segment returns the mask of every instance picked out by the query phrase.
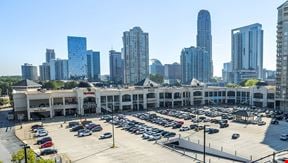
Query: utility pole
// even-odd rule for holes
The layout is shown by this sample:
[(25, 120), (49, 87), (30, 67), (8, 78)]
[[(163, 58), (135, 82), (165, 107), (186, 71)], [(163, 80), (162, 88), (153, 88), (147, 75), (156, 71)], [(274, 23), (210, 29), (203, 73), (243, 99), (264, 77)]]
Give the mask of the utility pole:
[(206, 163), (206, 127), (210, 125), (204, 125), (204, 128), (203, 133), (204, 131), (203, 136), (203, 162)]
[(28, 163), (27, 150), (28, 149), (31, 147), (26, 144), (24, 144), (23, 147), (24, 151), (24, 155), (25, 163)]
[(204, 131), (203, 129), (204, 134), (203, 147), (203, 162), (206, 163), (206, 125), (204, 125)]

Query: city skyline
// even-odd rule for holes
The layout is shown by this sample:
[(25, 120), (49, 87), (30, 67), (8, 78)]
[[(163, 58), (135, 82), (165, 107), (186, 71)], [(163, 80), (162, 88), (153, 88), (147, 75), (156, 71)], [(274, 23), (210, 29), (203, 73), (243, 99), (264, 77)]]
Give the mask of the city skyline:
[[(254, 23), (262, 23), (264, 32), (264, 68), (276, 70), (276, 27), (277, 15), (276, 8), (284, 2), (279, 0), (272, 2), (255, 0), (257, 1), (225, 2), (226, 9), (223, 12), (223, 3), (219, 3), (208, 1), (194, 3), (186, 1), (181, 3), (171, 2), (152, 2), (140, 2), (140, 4), (149, 9), (147, 11), (137, 8), (137, 14), (131, 15), (135, 9), (125, 11), (115, 18), (115, 14), (124, 5), (132, 8), (139, 3), (117, 2), (112, 3), (106, 2), (91, 2), (71, 4), (71, 8), (67, 10), (66, 14), (59, 14), (61, 7), (66, 5), (67, 1), (59, 2), (31, 3), (32, 1), (17, 4), (0, 2), (0, 14), (5, 15), (10, 14), (1, 20), (3, 27), (0, 33), (4, 38), (1, 42), (0, 55), (6, 58), (5, 62), (1, 61), (0, 68), (5, 70), (5, 72), (1, 71), (0, 75), (20, 75), (21, 73), (19, 66), (26, 62), (35, 65), (40, 65), (44, 60), (45, 48), (55, 49), (55, 52), (59, 58), (67, 59), (68, 54), (67, 49), (66, 37), (71, 35), (76, 36), (85, 37), (89, 40), (86, 46), (101, 52), (101, 74), (109, 74), (109, 50), (113, 49), (120, 52), (122, 45), (122, 32), (134, 26), (139, 26), (145, 31), (149, 33), (149, 50), (150, 58), (158, 58), (163, 64), (179, 62), (181, 48), (196, 45), (197, 21), (197, 14), (202, 9), (209, 10), (211, 17), (213, 44), (212, 48), (213, 53), (214, 73), (217, 76), (221, 76), (222, 63), (230, 61), (231, 49), (231, 43), (230, 32), (233, 28)], [(92, 6), (96, 7), (95, 11), (85, 12), (82, 14), (76, 15), (72, 13), (75, 8), (82, 10), (76, 6), (81, 5), (87, 7)], [(56, 4), (53, 9), (53, 13), (44, 12), (37, 15), (33, 15), (34, 11), (31, 7), (37, 12), (42, 6)], [(94, 15), (95, 17), (88, 28), (85, 22), (91, 19), (82, 19), (88, 15)], [(112, 13), (105, 12), (101, 16), (101, 11), (108, 7), (116, 10)], [(157, 8), (162, 5), (167, 6), (161, 12), (155, 16)], [(257, 13), (253, 12), (255, 4), (262, 4)], [(241, 8), (245, 6), (245, 12), (240, 12)], [(172, 9), (180, 12), (168, 12)], [(112, 22), (120, 25), (108, 25)], [(51, 25), (51, 21), (55, 23), (55, 26)], [(64, 24), (58, 24), (64, 20)], [(12, 12), (15, 10), (19, 10), (19, 12)], [(46, 23), (49, 23), (48, 29)], [(108, 23), (111, 20), (115, 20)]]

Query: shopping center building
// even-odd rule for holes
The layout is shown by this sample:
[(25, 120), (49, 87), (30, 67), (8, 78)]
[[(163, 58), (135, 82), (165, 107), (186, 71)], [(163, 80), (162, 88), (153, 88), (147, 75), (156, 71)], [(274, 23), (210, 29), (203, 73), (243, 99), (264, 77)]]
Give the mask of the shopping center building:
[(73, 89), (67, 90), (47, 90), (41, 89), (41, 85), (28, 80), (24, 80), (16, 84), (13, 88), (14, 111), (17, 119), (21, 119), (24, 118), (29, 120), (38, 118), (73, 115), (95, 114), (111, 112), (112, 108), (114, 112), (122, 112), (146, 110), (151, 110), (161, 108), (170, 108), (191, 107), (207, 105), (244, 105), (254, 107), (268, 108), (275, 109), (275, 88), (267, 86), (259, 86), (247, 88), (208, 87), (195, 80), (192, 81), (190, 85), (179, 87), (163, 87), (148, 79), (147, 79), (140, 84), (129, 87), (114, 88), (94, 87), (92, 84), (88, 83)]

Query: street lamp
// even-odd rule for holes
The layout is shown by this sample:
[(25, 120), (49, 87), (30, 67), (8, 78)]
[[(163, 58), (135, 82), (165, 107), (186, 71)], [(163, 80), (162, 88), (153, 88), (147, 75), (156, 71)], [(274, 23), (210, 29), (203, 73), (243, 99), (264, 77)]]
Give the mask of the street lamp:
[(204, 128), (203, 133), (204, 131), (203, 140), (203, 162), (206, 163), (206, 126), (210, 126), (208, 125), (204, 125)]
[(27, 150), (28, 149), (31, 147), (26, 144), (22, 144), (24, 145), (20, 145), (23, 146), (24, 151), (24, 155), (25, 163), (28, 163)]

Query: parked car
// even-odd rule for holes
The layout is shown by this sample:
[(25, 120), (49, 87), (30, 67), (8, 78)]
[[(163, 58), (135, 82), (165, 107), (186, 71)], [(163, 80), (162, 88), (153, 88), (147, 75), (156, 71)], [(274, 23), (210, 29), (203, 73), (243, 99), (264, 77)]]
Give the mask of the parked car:
[(52, 141), (52, 138), (50, 137), (44, 137), (37, 139), (36, 144), (43, 144), (49, 141)]
[(75, 125), (77, 126), (73, 126), (70, 130), (70, 132), (75, 132), (79, 130), (84, 129), (84, 127), (80, 125)]
[(178, 130), (181, 131), (186, 131), (190, 130), (190, 128), (186, 126), (184, 127), (182, 127)]
[(92, 135), (92, 131), (91, 131), (87, 129), (82, 130), (84, 131), (78, 132), (78, 137), (81, 137), (88, 136)]
[(106, 132), (108, 133), (103, 133), (105, 134), (101, 135), (99, 139), (104, 139), (111, 138), (112, 137), (112, 133), (110, 132)]
[(227, 123), (220, 123), (219, 126), (220, 124), (220, 128), (225, 128), (229, 127), (229, 124)]
[(57, 150), (55, 149), (49, 148), (45, 148), (47, 149), (43, 149), (40, 153), (40, 155), (48, 155), (57, 153)]
[(45, 130), (43, 127), (36, 127), (38, 128), (34, 128), (32, 131), (35, 133), (42, 130), (42, 131)]
[(232, 134), (232, 139), (238, 139), (240, 136), (241, 135), (237, 133), (233, 133), (235, 134)]
[(102, 130), (103, 128), (101, 126), (97, 126), (93, 128), (90, 130), (93, 132), (98, 132)]
[(258, 124), (258, 126), (261, 126), (266, 124), (266, 122), (264, 121), (259, 121)]
[(271, 121), (271, 125), (272, 124), (278, 125), (279, 123), (280, 122), (275, 119), (272, 119)]
[(31, 128), (32, 131), (37, 128), (44, 127), (42, 125), (36, 124), (37, 125), (32, 125)]
[(43, 137), (48, 135), (48, 131), (44, 130), (40, 130), (38, 131), (33, 135), (36, 137)]
[(280, 140), (286, 141), (287, 139), (288, 141), (288, 134), (281, 134), (280, 136)]
[(71, 121), (73, 122), (69, 122), (67, 126), (67, 128), (71, 128), (75, 126), (79, 125), (79, 122)]
[(40, 149), (45, 148), (52, 147), (54, 145), (52, 141), (48, 141), (40, 145)]
[(208, 134), (212, 134), (220, 132), (219, 131), (219, 129), (211, 128), (209, 128), (208, 133)]

